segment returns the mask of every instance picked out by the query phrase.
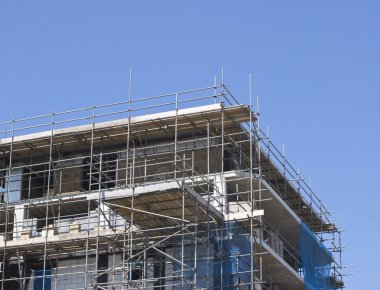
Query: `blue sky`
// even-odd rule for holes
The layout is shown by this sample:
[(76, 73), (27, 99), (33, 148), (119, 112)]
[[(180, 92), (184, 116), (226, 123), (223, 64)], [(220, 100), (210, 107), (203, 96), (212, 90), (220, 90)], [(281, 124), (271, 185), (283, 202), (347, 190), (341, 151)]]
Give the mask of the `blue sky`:
[(344, 261), (346, 265), (357, 265), (348, 271), (356, 274), (346, 279), (348, 289), (379, 289), (374, 282), (380, 257), (380, 231), (378, 171), (380, 138), (378, 126), (380, 81), (380, 2), (363, 0), (218, 1), (0, 1), (0, 121), (21, 117), (128, 99), (128, 71), (131, 66), (134, 72), (133, 93), (137, 96), (153, 95), (212, 84), (214, 75), (220, 75), (220, 67), (224, 65), (226, 83), (242, 103), (248, 102), (248, 72), (254, 76), (254, 94), (260, 96), (262, 124), (270, 127), (272, 140), (279, 145), (285, 144), (287, 156), (303, 175), (312, 177), (313, 188), (335, 214), (340, 213), (342, 227), (346, 230), (343, 239), (346, 250)]

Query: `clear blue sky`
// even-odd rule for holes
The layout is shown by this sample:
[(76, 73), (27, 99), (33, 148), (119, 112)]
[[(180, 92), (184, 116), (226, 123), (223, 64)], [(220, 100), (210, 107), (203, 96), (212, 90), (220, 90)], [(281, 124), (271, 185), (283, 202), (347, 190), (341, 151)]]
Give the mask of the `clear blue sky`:
[(377, 279), (380, 256), (379, 175), (380, 153), (379, 119), (380, 99), (380, 1), (352, 0), (220, 1), (133, 1), (87, 1), (0, 1), (0, 121), (27, 116), (127, 99), (129, 66), (134, 70), (134, 92), (136, 96), (151, 95), (212, 84), (213, 78), (224, 64), (226, 82), (241, 102), (247, 102), (247, 75), (252, 71), (254, 78), (254, 94), (261, 97), (262, 124), (270, 126), (272, 140), (280, 145), (285, 142), (287, 156), (304, 175), (312, 177), (314, 189), (335, 213), (340, 212), (342, 228), (346, 229), (343, 241), (346, 247), (345, 264), (358, 266), (347, 271), (356, 273), (354, 277), (346, 279), (348, 289), (379, 289)]

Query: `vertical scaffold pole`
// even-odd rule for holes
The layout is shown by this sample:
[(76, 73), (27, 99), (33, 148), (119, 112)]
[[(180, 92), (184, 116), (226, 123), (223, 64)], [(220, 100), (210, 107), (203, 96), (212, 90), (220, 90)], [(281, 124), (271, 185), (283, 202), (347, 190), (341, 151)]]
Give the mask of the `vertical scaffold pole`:
[[(256, 99), (257, 117), (257, 129), (256, 127), (257, 133), (256, 132), (257, 140), (257, 145), (258, 165), (258, 208), (261, 209), (262, 207), (262, 180), (263, 180), (261, 164), (261, 139), (260, 114), (259, 98), (258, 95)], [(263, 282), (262, 256), (260, 253), (259, 258), (259, 282), (261, 286)], [(259, 230), (260, 234), (259, 240), (260, 246), (261, 246), (263, 239), (263, 230)], [(261, 227), (263, 222), (262, 220), (260, 216), (259, 218)]]
[(224, 67), (222, 67), (222, 92), (221, 113), (221, 187), (220, 191), (222, 196), (222, 212), (226, 213), (226, 204), (225, 200), (224, 183), (224, 160), (225, 156), (224, 151), (224, 123), (224, 116), (225, 98), (225, 94), (224, 73)]
[(103, 172), (102, 174), (103, 167), (102, 169), (103, 159), (103, 153), (101, 150), (99, 157), (99, 163), (98, 186), (98, 197), (97, 218), (97, 230), (96, 241), (96, 245), (95, 270), (96, 275), (95, 276), (97, 279), (96, 284), (98, 289), (99, 271), (99, 253), (100, 249), (99, 245), (100, 239), (100, 224), (101, 206), (102, 206), (101, 201), (101, 197), (102, 177)]
[[(46, 209), (45, 222), (45, 234), (44, 249), (43, 276), (42, 289), (45, 289), (46, 264), (47, 256), (47, 246), (49, 234), (48, 222), (49, 218), (49, 209), (50, 191), (50, 187), (51, 173), (53, 160), (52, 159), (53, 138), (54, 132), (54, 113), (52, 113), (51, 116), (51, 131), (49, 149), (49, 159), (48, 170), (47, 191)], [(53, 227), (54, 229), (54, 225), (53, 223)]]
[(131, 186), (132, 190), (131, 209), (131, 216), (129, 236), (129, 275), (128, 279), (130, 283), (131, 282), (133, 277), (132, 278), (133, 270), (133, 261), (131, 258), (133, 255), (133, 235), (134, 213), (135, 193), (135, 166), (136, 150), (135, 146), (133, 146), (132, 167)]
[[(225, 212), (224, 191), (224, 178), (223, 180), (224, 172), (224, 109), (225, 95), (224, 74), (224, 67), (222, 67), (222, 78), (221, 76), (222, 82), (221, 86), (222, 88), (221, 111), (221, 165), (220, 184), (221, 188), (219, 189), (221, 196), (222, 197), (218, 200), (222, 202), (222, 212)], [(223, 268), (225, 262), (223, 257), (221, 260), (221, 266), (220, 270), (221, 274), (220, 279), (220, 284), (223, 288), (223, 281), (223, 277), (224, 273)], [(220, 253), (222, 254), (224, 251), (223, 243), (224, 235), (224, 231), (225, 231), (222, 227), (221, 232), (221, 242)]]
[[(126, 163), (125, 176), (125, 186), (127, 189), (128, 185), (129, 163), (129, 152), (130, 146), (131, 116), (131, 109), (132, 87), (132, 70), (130, 67), (129, 76), (129, 80), (128, 101), (128, 120), (127, 133), (127, 137), (126, 160), (125, 165)], [(126, 242), (127, 238), (126, 233), (126, 229), (124, 230), (123, 243), (123, 252), (122, 256), (123, 264), (122, 270), (123, 276), (121, 277), (125, 277), (126, 275), (124, 262), (126, 258), (126, 248), (127, 244)], [(128, 236), (130, 236), (132, 228), (132, 224), (130, 220), (128, 231)], [(122, 289), (124, 289), (124, 285), (123, 283)], [(125, 224), (125, 228), (127, 226), (126, 222)]]
[(253, 108), (252, 107), (252, 76), (253, 75), (249, 74), (249, 128), (249, 132), (250, 162), (250, 166), (249, 170), (250, 174), (250, 196), (251, 208), (250, 231), (250, 245), (251, 249), (250, 262), (250, 272), (251, 270), (250, 277), (251, 277), (250, 284), (250, 290), (254, 290), (254, 285), (255, 280), (254, 275), (254, 241), (253, 218), (253, 211), (255, 206), (254, 202), (253, 187), (253, 152), (252, 148), (253, 144), (252, 139), (252, 121), (253, 123), (252, 112)]
[[(86, 290), (88, 289), (88, 284), (87, 280), (89, 276), (88, 266), (89, 258), (89, 246), (90, 240), (89, 242), (90, 228), (90, 224), (91, 206), (91, 202), (89, 199), (87, 206), (88, 206), (87, 213), (87, 231), (86, 248), (85, 265), (85, 269), (84, 286)], [(95, 106), (93, 106), (92, 109), (92, 114), (91, 121), (92, 119), (91, 133), (90, 154), (90, 162), (89, 175), (88, 177), (89, 181), (88, 191), (90, 194), (91, 190), (91, 185), (93, 161), (93, 152), (94, 146), (93, 142), (94, 138), (95, 118)]]
[(197, 249), (198, 243), (198, 213), (199, 211), (198, 202), (196, 199), (195, 204), (196, 202), (195, 208), (196, 206), (195, 226), (194, 235), (195, 239), (194, 240), (194, 277), (193, 286), (196, 290), (198, 288), (197, 285), (197, 260), (198, 254)]
[(14, 137), (16, 121), (13, 117), (12, 123), (12, 127), (11, 131), (12, 131), (10, 148), (9, 153), (9, 157), (8, 174), (6, 188), (6, 195), (5, 224), (4, 240), (3, 261), (3, 269), (2, 274), (1, 289), (4, 290), (5, 269), (6, 261), (6, 251), (8, 236), (7, 238), (8, 233), (9, 213), (9, 197), (11, 173), (13, 158), (13, 149)]
[(176, 181), (177, 177), (177, 147), (178, 129), (178, 93), (176, 93), (175, 96), (175, 109), (176, 113), (175, 118), (175, 122), (174, 143), (174, 178)]
[(130, 126), (131, 120), (131, 101), (132, 87), (131, 89), (132, 83), (132, 69), (130, 69), (129, 85), (128, 100), (128, 122), (127, 131), (128, 129), (127, 136), (127, 141), (126, 160), (126, 175), (125, 186), (128, 187), (128, 177), (129, 171), (128, 173), (129, 167), (129, 154), (130, 134), (130, 130), (131, 124)]
[(184, 185), (185, 179), (184, 172), (185, 174), (185, 166), (186, 166), (185, 162), (185, 158), (184, 157), (183, 164), (183, 175), (181, 184), (182, 194), (182, 220), (181, 231), (182, 229), (181, 238), (181, 285), (183, 288), (184, 284), (184, 258), (185, 252), (184, 254), (185, 246), (184, 247), (185, 240), (184, 232), (185, 230), (185, 189)]
[[(210, 209), (211, 198), (210, 193), (211, 188), (210, 185), (210, 122), (211, 121), (207, 120), (207, 174), (208, 178), (207, 187), (207, 199), (208, 197), (207, 206), (207, 260), (206, 265), (207, 263), (207, 271), (206, 269), (207, 278), (210, 274), (209, 272), (210, 258), (209, 260), (210, 254)], [(207, 279), (207, 289), (209, 289), (209, 278), (208, 278)]]
[(215, 75), (214, 77), (214, 102), (216, 105), (217, 101), (217, 79)]

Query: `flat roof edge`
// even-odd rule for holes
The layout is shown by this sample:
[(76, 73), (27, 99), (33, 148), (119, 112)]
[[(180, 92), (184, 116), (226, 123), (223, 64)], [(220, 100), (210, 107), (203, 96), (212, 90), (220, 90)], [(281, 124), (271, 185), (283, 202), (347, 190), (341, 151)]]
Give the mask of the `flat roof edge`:
[[(165, 118), (171, 118), (177, 116), (175, 115), (181, 116), (194, 114), (206, 112), (215, 111), (221, 110), (223, 104), (219, 103), (207, 105), (176, 110), (162, 112), (144, 115), (132, 117), (131, 118), (130, 124), (157, 120)], [(16, 136), (12, 138), (11, 137), (0, 139), (0, 145), (10, 144), (12, 142), (20, 142), (31, 141), (35, 139), (39, 139), (46, 138), (50, 137), (52, 131), (43, 131), (35, 133), (28, 134)], [(91, 131), (93, 124), (89, 122), (89, 124), (57, 129), (53, 129), (53, 135), (57, 135), (66, 134), (86, 132)], [(94, 129), (97, 130), (105, 129), (113, 127), (122, 126), (128, 125), (129, 121), (127, 117), (120, 119), (109, 121), (94, 123)], [(228, 108), (241, 107), (246, 105), (237, 105), (225, 107)]]

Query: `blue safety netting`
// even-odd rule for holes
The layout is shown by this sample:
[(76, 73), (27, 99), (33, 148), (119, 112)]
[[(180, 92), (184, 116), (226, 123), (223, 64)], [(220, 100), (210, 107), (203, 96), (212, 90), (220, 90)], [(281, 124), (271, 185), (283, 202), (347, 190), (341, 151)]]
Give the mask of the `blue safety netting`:
[[(182, 241), (180, 237), (175, 242), (173, 249), (173, 256), (178, 262), (173, 261), (173, 272), (169, 274), (173, 275), (173, 289), (180, 289), (182, 290), (193, 289), (193, 283), (196, 282), (197, 287), (207, 289), (213, 288), (213, 269), (214, 265), (213, 256), (214, 255), (213, 242), (209, 243), (205, 240), (202, 244), (199, 240), (196, 246), (193, 239), (185, 238), (183, 242), (184, 244), (182, 249)], [(184, 264), (183, 273), (182, 272), (182, 259)]]
[(51, 288), (51, 280), (52, 270), (50, 269), (46, 269), (44, 274), (44, 270), (35, 270), (34, 273), (34, 283), (33, 290), (50, 290)]
[[(228, 289), (235, 290), (240, 289), (238, 285), (243, 285), (251, 283), (251, 243), (249, 237), (249, 232), (244, 229), (238, 222), (231, 222), (222, 227), (213, 230), (209, 240), (197, 244), (195, 254), (195, 248), (194, 241), (185, 239), (183, 249), (181, 239), (177, 239), (174, 245), (173, 252), (174, 258), (180, 261), (183, 259), (185, 266), (182, 276), (184, 280), (185, 286), (181, 282), (181, 263), (173, 263), (173, 270), (175, 289), (193, 289), (192, 284), (196, 272), (196, 285), (198, 288), (211, 289)], [(195, 256), (197, 257), (195, 268)]]
[(251, 283), (251, 243), (249, 237), (249, 232), (245, 229), (237, 222), (229, 222), (225, 227), (224, 236), (216, 242), (215, 240), (214, 275), (214, 281), (215, 289), (239, 289), (239, 285), (243, 285)]
[(320, 290), (331, 289), (330, 277), (331, 271), (331, 265), (333, 261), (332, 254), (315, 235), (304, 223), (301, 223), (300, 247), (301, 253), (301, 259), (304, 278), (305, 284), (305, 290)]

